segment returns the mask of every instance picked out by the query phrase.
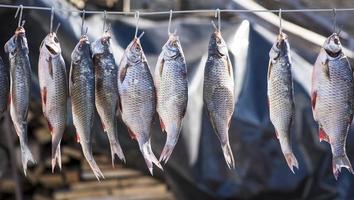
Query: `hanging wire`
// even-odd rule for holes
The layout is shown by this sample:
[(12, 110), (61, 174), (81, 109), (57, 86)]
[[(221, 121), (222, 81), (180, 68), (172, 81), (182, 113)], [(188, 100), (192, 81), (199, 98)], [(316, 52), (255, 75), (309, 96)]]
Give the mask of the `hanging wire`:
[(139, 19), (140, 16), (138, 15), (140, 15), (138, 10), (137, 12), (136, 10), (135, 15), (136, 23), (135, 38), (137, 38), (138, 31)]
[[(19, 13), (18, 27), (22, 26), (21, 25), (21, 23), (23, 11), (24, 6), (22, 4), (20, 5), (19, 5), (15, 14), (15, 19)], [(22, 22), (23, 24), (25, 23), (23, 22)]]
[(218, 21), (218, 25), (217, 29), (220, 33), (221, 27), (221, 15), (220, 17), (221, 13), (220, 15), (220, 10), (218, 7), (215, 12), (215, 19), (216, 17)]
[[(263, 9), (253, 9), (249, 10), (241, 9), (223, 9), (219, 11), (222, 12), (227, 13), (247, 13), (264, 12), (268, 12), (277, 13), (280, 11), (277, 9), (269, 9), (271, 10)], [(318, 8), (314, 9), (286, 9), (282, 10), (282, 13), (290, 13), (313, 12), (333, 12), (333, 8)], [(214, 13), (215, 11), (216, 10), (208, 9), (203, 9), (199, 10), (185, 10), (173, 11), (173, 14), (177, 14), (198, 13)], [(140, 15), (159, 15), (170, 14), (170, 11), (156, 11), (152, 12), (140, 12)], [(23, 6), (23, 9), (38, 10), (44, 10), (49, 11), (52, 9), (49, 7), (27, 6)], [(123, 15), (133, 15), (136, 13), (134, 12), (112, 11), (108, 11), (107, 14), (114, 15), (114, 14)], [(78, 13), (83, 13), (83, 10), (56, 8), (56, 10), (65, 12)], [(17, 5), (12, 5), (0, 4), (0, 8), (8, 8), (17, 9), (20, 7)], [(343, 12), (354, 11), (354, 7), (352, 8), (337, 8), (336, 11), (339, 12)], [(84, 11), (88, 14), (101, 14), (104, 12), (102, 11), (95, 10), (91, 10), (89, 11)]]
[(279, 35), (283, 34), (282, 33), (282, 10), (280, 7), (279, 12)]
[(168, 25), (168, 35), (170, 35), (171, 34), (170, 29), (172, 19), (172, 15), (173, 11), (171, 10), (170, 9), (170, 13)]
[(107, 13), (107, 12), (108, 11), (104, 10), (104, 15), (103, 28), (103, 33), (105, 33), (106, 29), (105, 31), (106, 27)]
[(61, 24), (62, 23), (58, 23), (57, 27), (56, 28), (55, 33), (57, 34), (59, 28)]
[(336, 31), (336, 10), (337, 9), (333, 8), (333, 33), (337, 32)]
[[(84, 33), (84, 28), (85, 14), (85, 10), (83, 10), (82, 14), (82, 18), (81, 31), (81, 35), (87, 35), (85, 34)], [(87, 29), (86, 32), (87, 34)]]
[(50, 33), (52, 33), (53, 26), (54, 12), (54, 7), (52, 7), (51, 10), (50, 26)]

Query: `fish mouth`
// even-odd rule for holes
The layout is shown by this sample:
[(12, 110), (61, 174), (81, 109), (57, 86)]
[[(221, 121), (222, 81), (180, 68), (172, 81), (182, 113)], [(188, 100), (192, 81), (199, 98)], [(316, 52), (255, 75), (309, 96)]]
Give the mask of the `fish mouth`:
[(46, 44), (45, 46), (48, 51), (53, 55), (57, 55), (59, 53), (55, 50), (53, 50), (55, 49), (50, 46)]
[(24, 28), (20, 26), (19, 28), (18, 26), (15, 32), (16, 35), (24, 36), (25, 34), (25, 29)]
[(335, 33), (328, 38), (325, 44), (325, 46), (324, 48), (327, 54), (331, 57), (336, 57), (340, 55), (342, 51), (342, 49), (339, 37), (337, 37), (339, 36)]

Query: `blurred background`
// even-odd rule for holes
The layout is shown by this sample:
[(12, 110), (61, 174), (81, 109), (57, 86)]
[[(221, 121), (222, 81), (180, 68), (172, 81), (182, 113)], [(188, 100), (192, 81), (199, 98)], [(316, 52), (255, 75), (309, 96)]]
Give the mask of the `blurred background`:
[[(296, 119), (292, 131), (292, 143), (300, 168), (292, 175), (284, 159), (269, 118), (266, 96), (266, 79), (269, 51), (278, 31), (278, 13), (222, 13), (221, 19), (222, 33), (228, 45), (231, 61), (234, 67), (237, 101), (229, 133), (236, 162), (236, 170), (228, 170), (218, 140), (212, 129), (203, 105), (202, 92), (204, 67), (207, 55), (208, 40), (212, 31), (210, 20), (214, 18), (214, 13), (174, 14), (172, 19), (171, 30), (177, 29), (186, 57), (188, 69), (189, 93), (188, 107), (180, 139), (172, 155), (163, 172), (158, 169), (154, 169), (154, 177), (150, 177), (136, 142), (130, 139), (123, 123), (119, 121), (119, 138), (128, 164), (117, 162), (115, 168), (111, 167), (108, 141), (97, 118), (94, 133), (93, 147), (96, 160), (107, 179), (97, 182), (83, 157), (80, 146), (76, 141), (75, 131), (70, 114), (62, 144), (62, 155), (63, 169), (52, 174), (50, 165), (51, 137), (41, 110), (37, 73), (39, 45), (49, 30), (50, 12), (25, 9), (23, 15), (30, 53), (30, 59), (33, 71), (32, 92), (28, 127), (30, 147), (38, 163), (29, 169), (27, 177), (24, 176), (21, 164), (19, 143), (8, 114), (0, 118), (0, 199), (23, 199), (46, 200), (79, 199), (83, 200), (106, 199), (132, 200), (179, 199), (183, 200), (196, 199), (307, 199), (316, 200), (339, 199), (354, 199), (354, 176), (344, 169), (337, 182), (332, 175), (331, 152), (328, 144), (319, 142), (317, 126), (313, 119), (309, 96), (311, 81), (312, 65), (325, 38), (331, 34), (333, 25), (333, 12), (282, 13), (284, 32), (288, 34), (292, 51), (294, 84), (295, 88)], [(72, 9), (125, 11), (158, 11), (200, 9), (280, 9), (325, 8), (354, 8), (353, 0), (262, 0), (258, 1), (244, 0), (55, 0), (0, 0), (1, 4), (44, 6), (49, 7)], [(168, 15), (141, 16), (139, 29), (145, 32), (142, 42), (152, 73), (161, 48), (167, 39)], [(62, 23), (58, 34), (68, 70), (70, 65), (70, 55), (80, 36), (81, 18), (77, 13), (55, 11), (54, 26), (58, 22)], [(125, 48), (133, 38), (135, 29), (135, 21), (134, 16), (108, 15), (108, 21), (112, 26), (113, 35), (112, 46), (116, 61), (118, 64)], [(341, 30), (342, 43), (347, 48), (345, 52), (352, 64), (354, 56), (354, 27), (352, 21), (354, 12), (341, 12), (337, 11), (337, 27)], [(17, 25), (17, 21), (14, 17), (16, 9), (0, 8), (0, 47), (12, 36)], [(103, 14), (87, 15), (85, 21), (91, 42), (97, 39), (102, 35)], [(159, 122), (155, 119), (152, 130), (152, 144), (156, 155), (160, 154), (165, 141), (165, 135), (161, 132)], [(350, 160), (354, 162), (354, 137), (351, 130), (347, 142), (347, 152)], [(8, 66), (8, 59), (1, 47), (0, 55)]]

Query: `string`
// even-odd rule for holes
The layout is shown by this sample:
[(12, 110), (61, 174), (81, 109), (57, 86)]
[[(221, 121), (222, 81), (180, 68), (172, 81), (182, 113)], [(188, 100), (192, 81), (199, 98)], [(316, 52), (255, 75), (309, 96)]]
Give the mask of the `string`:
[(24, 6), (23, 5), (19, 5), (15, 14), (15, 19), (17, 17), (18, 13), (20, 14), (19, 17), (18, 23), (18, 27), (22, 26), (21, 25), (22, 15)]
[(336, 10), (337, 9), (333, 8), (333, 33), (337, 32), (336, 31)]
[(51, 8), (51, 12), (50, 25), (50, 33), (52, 33), (53, 24), (54, 12), (54, 7)]
[(280, 7), (279, 12), (279, 34), (282, 34), (282, 10)]
[[(85, 17), (85, 10), (83, 10), (82, 17), (81, 31), (81, 35), (85, 35), (83, 34), (84, 32), (84, 23), (85, 19), (84, 21)], [(87, 30), (86, 31), (87, 33)]]
[(137, 38), (138, 31), (139, 19), (139, 11), (136, 11), (135, 13), (136, 23), (135, 38)]
[(168, 25), (168, 35), (170, 35), (171, 34), (170, 29), (171, 24), (172, 16), (173, 11), (171, 10), (170, 9), (170, 13)]
[(104, 15), (103, 28), (103, 33), (105, 33), (106, 23), (107, 15), (106, 17), (107, 13), (105, 9), (104, 11)]

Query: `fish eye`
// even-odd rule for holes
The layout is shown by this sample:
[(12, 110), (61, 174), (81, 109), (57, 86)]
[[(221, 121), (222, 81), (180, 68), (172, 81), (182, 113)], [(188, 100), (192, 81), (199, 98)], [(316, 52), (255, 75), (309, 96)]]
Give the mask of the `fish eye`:
[(59, 42), (57, 38), (58, 37), (54, 37), (54, 42), (57, 43)]
[(220, 38), (216, 38), (216, 42), (217, 44), (221, 44), (221, 39)]

